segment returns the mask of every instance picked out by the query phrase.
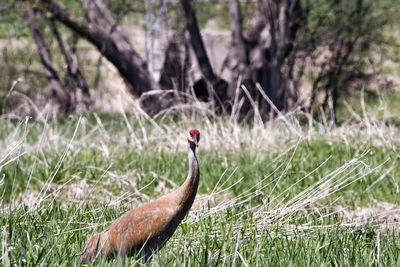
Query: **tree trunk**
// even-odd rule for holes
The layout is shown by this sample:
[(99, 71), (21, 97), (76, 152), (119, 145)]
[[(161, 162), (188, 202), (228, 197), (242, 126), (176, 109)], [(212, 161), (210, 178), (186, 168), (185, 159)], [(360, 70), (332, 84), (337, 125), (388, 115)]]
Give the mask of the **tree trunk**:
[[(296, 32), (301, 25), (300, 22), (303, 18), (303, 14), (299, 0), (258, 0), (256, 13), (247, 32), (243, 34), (243, 26), (240, 6), (238, 0), (229, 0), (229, 7), (231, 22), (231, 32), (232, 36), (231, 47), (229, 58), (230, 67), (232, 75), (232, 82), (228, 93), (237, 92), (236, 88), (239, 82), (246, 87), (248, 92), (246, 98), (251, 97), (253, 101), (248, 100), (243, 102), (241, 113), (245, 115), (254, 108), (252, 105), (256, 104), (261, 113), (267, 114), (272, 110), (277, 111), (281, 111), (290, 106), (287, 102), (293, 102), (293, 86), (296, 84), (293, 77), (292, 69), (288, 68), (287, 64), (288, 58), (292, 51), (294, 45)], [(257, 82), (266, 94), (260, 94), (256, 87)], [(264, 99), (265, 95), (270, 99)], [(269, 104), (274, 105), (273, 109)]]
[(38, 51), (40, 59), (44, 67), (46, 77), (49, 83), (52, 93), (57, 100), (62, 110), (68, 112), (74, 109), (70, 96), (65, 90), (61, 82), (58, 74), (51, 61), (50, 51), (48, 46), (45, 41), (43, 36), (37, 24), (35, 11), (29, 10), (28, 12), (29, 26), (31, 30), (33, 38), (36, 44)]
[[(228, 62), (231, 72), (232, 80), (229, 87), (228, 93), (230, 100), (239, 99), (243, 99), (240, 111), (236, 109), (240, 107), (235, 107), (235, 111), (244, 115), (249, 115), (249, 112), (254, 112), (252, 104), (254, 98), (256, 93), (255, 83), (252, 71), (249, 65), (249, 52), (250, 48), (249, 44), (245, 39), (243, 35), (243, 20), (240, 5), (238, 0), (229, 0), (229, 11), (231, 22), (231, 45), (228, 58)], [(248, 96), (241, 89), (241, 85), (245, 86), (249, 94)], [(253, 98), (252, 100), (247, 97), (249, 97)], [(232, 102), (238, 102), (237, 100)]]
[(175, 89), (181, 91), (187, 91), (188, 85), (188, 81), (189, 63), (190, 63), (188, 47), (184, 36), (174, 36), (169, 40), (167, 48), (165, 52), (165, 57), (160, 77), (159, 84), (162, 89)]
[(50, 0), (41, 0), (43, 9), (52, 14), (54, 18), (92, 43), (99, 51), (105, 57), (116, 67), (126, 83), (132, 95), (139, 97), (143, 92), (159, 88), (147, 69), (147, 64), (133, 48), (128, 38), (123, 34), (101, 0), (81, 0), (89, 20), (88, 25), (84, 22), (74, 19), (65, 8)]
[(50, 19), (48, 23), (53, 34), (56, 38), (65, 62), (67, 66), (68, 76), (72, 81), (73, 85), (73, 89), (76, 94), (76, 89), (81, 90), (83, 97), (83, 101), (86, 107), (86, 108), (90, 106), (91, 102), (89, 90), (86, 80), (82, 74), (79, 67), (77, 58), (75, 54), (73, 54), (67, 43), (63, 41), (61, 35), (58, 30), (56, 26), (54, 21)]
[(231, 42), (231, 48), (229, 62), (230, 60), (231, 69), (238, 72), (239, 76), (244, 74), (249, 62), (248, 57), (248, 48), (243, 37), (243, 20), (240, 7), (238, 0), (229, 0), (229, 10), (231, 21), (231, 33), (232, 37)]
[[(281, 1), (275, 0), (259, 0), (257, 3), (257, 13), (246, 36), (251, 49), (250, 54), (250, 67), (256, 75), (256, 80), (261, 86), (267, 95), (278, 110), (283, 110), (286, 102), (285, 96), (290, 94), (285, 94), (287, 84), (290, 84), (290, 76), (283, 76), (285, 61), (292, 51), (297, 31), (301, 25), (303, 19), (303, 11), (299, 0), (285, 0)], [(261, 109), (265, 112), (272, 109), (266, 101), (262, 101)]]
[(206, 51), (197, 20), (195, 9), (193, 5), (193, 0), (180, 0), (184, 11), (186, 22), (186, 27), (190, 35), (190, 41), (196, 57), (199, 66), (202, 74), (207, 81), (211, 84), (213, 91), (208, 95), (217, 97), (216, 98), (215, 104), (220, 107), (224, 107), (228, 104), (227, 89), (228, 85), (226, 81), (216, 75), (213, 69)]

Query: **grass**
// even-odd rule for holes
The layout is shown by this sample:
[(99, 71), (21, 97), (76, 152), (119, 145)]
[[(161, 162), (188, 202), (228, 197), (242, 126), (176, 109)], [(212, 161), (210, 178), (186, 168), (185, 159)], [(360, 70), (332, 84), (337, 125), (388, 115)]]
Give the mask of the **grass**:
[[(4, 266), (11, 264), (25, 266), (49, 265), (70, 266), (76, 265), (87, 238), (93, 233), (102, 230), (127, 209), (171, 190), (183, 181), (186, 171), (185, 134), (188, 128), (197, 126), (202, 132), (199, 156), (201, 164), (201, 182), (196, 202), (190, 213), (164, 248), (156, 254), (150, 265), (159, 266), (211, 266), (320, 265), (382, 265), (395, 266), (400, 264), (400, 233), (397, 227), (390, 227), (378, 220), (346, 221), (339, 208), (349, 211), (362, 207), (372, 207), (384, 202), (400, 205), (399, 193), (400, 181), (399, 152), (399, 129), (382, 120), (363, 114), (363, 120), (331, 128), (314, 122), (312, 129), (301, 126), (295, 117), (287, 116), (265, 123), (256, 120), (253, 125), (242, 125), (233, 120), (212, 118), (194, 113), (179, 119), (169, 116), (152, 120), (139, 112), (128, 116), (89, 114), (83, 117), (73, 116), (54, 120), (42, 118), (38, 121), (2, 119), (2, 128), (0, 132), (0, 186), (1, 202), (0, 221), (1, 259)], [(131, 259), (127, 262), (132, 266), (144, 264), (142, 260)], [(96, 265), (112, 266), (110, 262), (96, 262)]]

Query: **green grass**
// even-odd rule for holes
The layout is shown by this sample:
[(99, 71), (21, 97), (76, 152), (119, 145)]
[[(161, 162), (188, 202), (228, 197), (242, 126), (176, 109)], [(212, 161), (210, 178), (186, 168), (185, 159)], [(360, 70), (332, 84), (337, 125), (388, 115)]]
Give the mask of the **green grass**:
[[(159, 266), (233, 266), (307, 266), (355, 266), (374, 265), (398, 266), (400, 262), (400, 233), (398, 229), (383, 229), (373, 222), (359, 225), (345, 223), (339, 213), (334, 213), (340, 205), (349, 211), (361, 207), (368, 207), (384, 201), (399, 206), (400, 169), (397, 139), (392, 138), (390, 143), (380, 142), (370, 129), (360, 126), (354, 133), (341, 128), (324, 133), (316, 131), (306, 138), (306, 131), (301, 132), (301, 138), (286, 133), (284, 126), (258, 125), (251, 127), (224, 122), (200, 120), (198, 126), (202, 132), (199, 155), (201, 166), (201, 179), (197, 203), (169, 242), (154, 258), (150, 265)], [(43, 124), (35, 122), (11, 122), (3, 119), (0, 134), (0, 192), (1, 196), (0, 226), (1, 258), (3, 265), (31, 266), (44, 265), (75, 266), (87, 239), (92, 233), (102, 230), (127, 209), (131, 200), (137, 205), (142, 194), (153, 198), (170, 190), (183, 181), (187, 169), (184, 134), (178, 134), (194, 124), (192, 120), (166, 123), (129, 118), (127, 122), (117, 116), (102, 116), (88, 115), (87, 119), (63, 118)], [(71, 198), (71, 190), (84, 181), (85, 200)], [(41, 201), (34, 206), (21, 205), (22, 201), (35, 194)], [(131, 266), (145, 264), (141, 260), (129, 259)], [(95, 264), (112, 266), (108, 261)], [(236, 140), (235, 133), (240, 136), (240, 145)]]
[[(257, 231), (251, 218), (239, 219), (235, 215), (235, 211), (230, 211), (213, 218), (208, 217), (195, 223), (183, 223), (172, 239), (155, 257), (152, 264), (166, 266), (202, 266), (206, 265), (219, 266), (231, 266), (235, 262), (241, 266), (249, 265), (253, 266), (278, 265), (314, 266), (329, 265), (342, 265), (360, 266), (371, 265), (397, 266), (400, 262), (400, 236), (398, 232), (388, 232), (382, 233), (372, 226), (347, 228), (333, 226), (317, 230), (285, 230), (286, 226), (272, 225), (265, 229)], [(78, 256), (90, 231), (102, 229), (122, 211), (106, 208), (100, 209), (90, 206), (84, 206), (77, 210), (75, 206), (65, 206), (57, 202), (49, 206), (45, 205), (41, 211), (25, 214), (26, 210), (17, 210), (0, 218), (3, 228), (3, 241), (7, 242), (9, 249), (9, 261), (19, 266), (30, 265), (36, 266), (40, 264), (51, 265), (74, 265), (78, 260)], [(308, 221), (318, 225), (322, 222), (309, 216)], [(89, 222), (98, 226), (94, 229), (87, 228)], [(234, 225), (240, 225), (240, 229), (234, 230)], [(101, 265), (112, 265), (104, 261)], [(131, 263), (136, 263), (132, 258)]]

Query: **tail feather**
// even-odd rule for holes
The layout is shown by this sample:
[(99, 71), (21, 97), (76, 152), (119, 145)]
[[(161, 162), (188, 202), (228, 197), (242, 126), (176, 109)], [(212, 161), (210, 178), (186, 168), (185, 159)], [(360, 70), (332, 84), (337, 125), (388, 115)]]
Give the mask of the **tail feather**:
[(100, 244), (101, 233), (96, 233), (90, 238), (85, 247), (84, 250), (80, 259), (80, 264), (87, 264), (92, 262), (96, 257), (99, 252)]

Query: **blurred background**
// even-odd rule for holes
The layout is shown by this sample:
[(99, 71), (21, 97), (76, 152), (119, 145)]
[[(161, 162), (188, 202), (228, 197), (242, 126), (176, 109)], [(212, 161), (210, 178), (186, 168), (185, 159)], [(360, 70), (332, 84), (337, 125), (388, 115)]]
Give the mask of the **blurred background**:
[(91, 111), (111, 113), (123, 111), (128, 113), (136, 106), (155, 117), (166, 112), (180, 112), (194, 108), (215, 115), (228, 114), (244, 120), (258, 116), (264, 120), (287, 112), (297, 112), (309, 119), (335, 123), (347, 118), (349, 110), (360, 110), (360, 96), (367, 105), (373, 105), (384, 99), (391, 108), (390, 113), (400, 113), (396, 106), (399, 99), (400, 71), (400, 3), (396, 0), (360, 0), (348, 1), (314, 0), (297, 1), (249, 0), (204, 1), (176, 0), (120, 0), (116, 1), (98, 0), (37, 0), (25, 1), (3, 0), (0, 9), (0, 109), (2, 114), (19, 117), (29, 115), (37, 118), (48, 112), (67, 114)]

